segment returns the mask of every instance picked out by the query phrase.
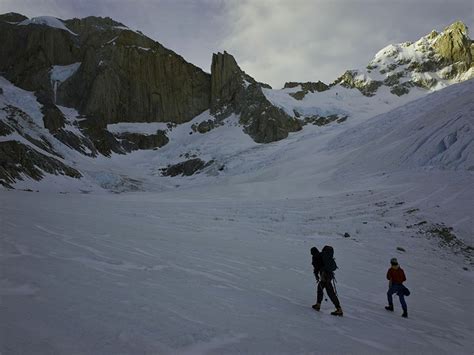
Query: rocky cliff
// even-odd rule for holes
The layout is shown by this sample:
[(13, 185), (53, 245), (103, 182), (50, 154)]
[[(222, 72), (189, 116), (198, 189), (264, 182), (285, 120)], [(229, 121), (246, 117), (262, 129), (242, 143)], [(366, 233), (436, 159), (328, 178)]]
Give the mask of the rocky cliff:
[[(123, 25), (108, 18), (89, 17), (84, 19), (75, 19), (62, 22), (67, 30), (52, 26), (38, 21), (25, 24), (0, 19), (0, 69), (9, 80), (27, 90), (46, 93), (56, 103), (76, 108), (81, 114), (92, 117), (103, 124), (123, 121), (152, 122), (171, 122), (180, 123), (188, 121), (209, 107), (210, 95), (210, 76), (178, 55), (138, 32), (132, 31)], [(80, 64), (75, 72), (55, 88), (50, 75), (52, 66), (67, 66), (76, 63)], [(12, 19), (12, 15), (2, 17)]]
[[(180, 56), (147, 37), (109, 18), (91, 17), (64, 21), (48, 17), (28, 19), (20, 14), (10, 14), (0, 15), (0, 70), (5, 77), (19, 87), (34, 92), (41, 103), (49, 107), (45, 110), (47, 127), (58, 133), (61, 128), (60, 118), (52, 106), (61, 105), (77, 109), (84, 119), (81, 123), (81, 128), (102, 154), (109, 155), (111, 151), (121, 153), (130, 150), (120, 144), (124, 139), (117, 139), (106, 130), (107, 123), (124, 122), (165, 122), (182, 123), (188, 121), (210, 107), (210, 75), (186, 61)], [(132, 142), (125, 140), (126, 146), (137, 141), (135, 136)], [(57, 134), (63, 138), (65, 134)]]
[(228, 117), (232, 113), (240, 115), (240, 122), (244, 125), (244, 129), (256, 142), (263, 143), (271, 142), (283, 139), (287, 137), (289, 133), (300, 130), (302, 126), (299, 120), (286, 114), (284, 110), (273, 105), (266, 98), (262, 91), (262, 84), (259, 83), (240, 69), (233, 56), (226, 52), (214, 54), (211, 67), (211, 113), (220, 119)]

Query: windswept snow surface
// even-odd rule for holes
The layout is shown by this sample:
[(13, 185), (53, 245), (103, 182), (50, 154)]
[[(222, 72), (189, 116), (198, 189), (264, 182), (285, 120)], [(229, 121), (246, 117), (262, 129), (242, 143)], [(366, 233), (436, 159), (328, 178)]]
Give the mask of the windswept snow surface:
[[(420, 217), (406, 212), (420, 204), (404, 203), (407, 196), (373, 185), (374, 190), (359, 190), (328, 194), (306, 186), (306, 198), (268, 198), (235, 197), (219, 189), (206, 188), (157, 194), (96, 195), (29, 193), (18, 191), (1, 191), (0, 273), (0, 349), (1, 353), (76, 354), (233, 354), (238, 353), (293, 354), (297, 353), (352, 354), (408, 353), (441, 354), (471, 354), (473, 346), (472, 301), (473, 272), (461, 269), (466, 266), (462, 257), (438, 246), (438, 241), (428, 239), (405, 226), (420, 221)], [(312, 245), (321, 246), (334, 245), (338, 265), (337, 288), (345, 314), (343, 318), (335, 318), (328, 314), (333, 308), (329, 302), (324, 302), (318, 314), (309, 307), (315, 302), (315, 286), (309, 250)], [(407, 298), (410, 319), (402, 319), (398, 299), (393, 314), (385, 311), (387, 282), (385, 278), (388, 260), (397, 256), (407, 274), (412, 295)], [(341, 237), (346, 231), (351, 233), (351, 239)], [(407, 252), (396, 251), (402, 246)]]

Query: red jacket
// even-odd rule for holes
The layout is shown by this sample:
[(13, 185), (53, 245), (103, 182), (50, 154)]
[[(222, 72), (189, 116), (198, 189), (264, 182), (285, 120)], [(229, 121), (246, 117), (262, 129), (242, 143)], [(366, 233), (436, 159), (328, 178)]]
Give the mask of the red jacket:
[(387, 273), (387, 279), (392, 281), (392, 283), (398, 284), (402, 284), (406, 279), (405, 273), (401, 267), (400, 267), (396, 269), (392, 268), (390, 268)]

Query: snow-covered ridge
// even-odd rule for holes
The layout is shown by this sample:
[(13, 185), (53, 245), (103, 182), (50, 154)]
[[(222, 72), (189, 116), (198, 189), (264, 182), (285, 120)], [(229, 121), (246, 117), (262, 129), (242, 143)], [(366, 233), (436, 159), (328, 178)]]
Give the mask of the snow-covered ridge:
[[(389, 45), (380, 50), (369, 63), (365, 69), (357, 70), (357, 79), (363, 82), (378, 81), (390, 87), (393, 94), (400, 95), (406, 94), (413, 85), (419, 86), (429, 90), (438, 90), (449, 85), (474, 78), (474, 71), (472, 58), (467, 53), (463, 58), (463, 51), (473, 51), (467, 27), (462, 22), (456, 22), (439, 32), (434, 31), (414, 42), (407, 42)], [(447, 58), (443, 46), (448, 46), (453, 46)], [(451, 41), (456, 43), (442, 43)], [(453, 64), (447, 65), (450, 60)]]
[(17, 25), (21, 26), (32, 25), (43, 25), (59, 29), (64, 30), (76, 36), (77, 36), (77, 34), (68, 29), (63, 22), (59, 19), (55, 17), (49, 16), (39, 16), (41, 17), (36, 17), (29, 19), (27, 19), (17, 24)]
[[(474, 62), (469, 54), (473, 47), (469, 38), (467, 28), (462, 22), (456, 22), (439, 33), (434, 31), (415, 42), (407, 42), (396, 44), (391, 44), (378, 51), (366, 68), (360, 69), (348, 70), (331, 85), (329, 89), (321, 92), (301, 92), (301, 87), (286, 88), (279, 90), (263, 89), (266, 98), (274, 105), (283, 109), (290, 115), (297, 117), (305, 117), (313, 115), (322, 115), (343, 114), (355, 118), (367, 118), (383, 113), (426, 95), (431, 92), (474, 78)], [(445, 48), (450, 48), (454, 41), (459, 48), (450, 52)], [(303, 95), (297, 99), (293, 94), (299, 91)]]

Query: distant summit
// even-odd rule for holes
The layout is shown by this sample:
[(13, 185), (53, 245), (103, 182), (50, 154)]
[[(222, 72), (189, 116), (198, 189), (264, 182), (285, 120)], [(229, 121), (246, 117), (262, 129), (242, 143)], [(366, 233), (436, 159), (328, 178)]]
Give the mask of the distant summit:
[(373, 96), (383, 85), (389, 87), (392, 94), (400, 96), (406, 94), (414, 87), (420, 87), (426, 89), (437, 89), (473, 78), (474, 74), (473, 63), (474, 45), (469, 37), (467, 25), (459, 21), (447, 27), (440, 33), (434, 31), (415, 42), (408, 42), (397, 44), (392, 44), (380, 50), (363, 70), (348, 70), (331, 85), (339, 84), (345, 87), (358, 89), (361, 93), (367, 96)]

